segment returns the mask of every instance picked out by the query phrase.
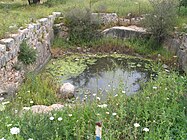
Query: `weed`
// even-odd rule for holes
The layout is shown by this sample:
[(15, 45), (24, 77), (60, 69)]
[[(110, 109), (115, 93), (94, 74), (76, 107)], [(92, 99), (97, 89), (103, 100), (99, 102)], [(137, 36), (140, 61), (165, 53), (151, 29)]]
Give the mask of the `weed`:
[(20, 43), (20, 50), (18, 58), (18, 60), (22, 62), (27, 65), (30, 64), (34, 63), (36, 60), (36, 50), (28, 46), (24, 40), (21, 45)]

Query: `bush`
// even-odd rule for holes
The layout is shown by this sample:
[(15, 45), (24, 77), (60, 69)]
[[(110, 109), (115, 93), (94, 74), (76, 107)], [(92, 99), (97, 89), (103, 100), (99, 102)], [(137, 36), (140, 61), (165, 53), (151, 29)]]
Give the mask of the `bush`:
[(173, 30), (176, 20), (176, 12), (177, 2), (174, 0), (149, 0), (150, 4), (152, 7), (152, 12), (146, 16), (144, 21), (143, 22), (144, 26), (146, 27), (149, 32), (151, 32), (154, 38), (157, 42), (157, 43), (161, 43), (164, 39), (169, 33), (169, 32)]
[(20, 52), (18, 58), (19, 61), (24, 62), (22, 63), (29, 65), (27, 64), (31, 64), (35, 62), (36, 60), (36, 50), (28, 46), (25, 41), (20, 45)]
[(92, 20), (91, 15), (91, 11), (88, 9), (83, 10), (74, 8), (76, 9), (71, 10), (68, 12), (67, 13), (65, 17), (65, 21), (66, 25), (69, 29), (69, 38), (71, 42), (75, 43), (79, 43), (92, 41), (100, 36), (100, 34), (98, 30), (100, 26), (99, 27), (99, 22), (95, 20), (95, 21)]

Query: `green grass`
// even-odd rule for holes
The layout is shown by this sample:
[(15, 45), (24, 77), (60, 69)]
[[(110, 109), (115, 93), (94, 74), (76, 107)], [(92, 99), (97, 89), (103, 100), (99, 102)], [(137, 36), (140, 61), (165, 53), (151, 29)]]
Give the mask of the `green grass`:
[[(86, 0), (78, 0), (80, 1), (74, 0), (64, 0), (63, 2), (60, 0), (51, 1), (49, 0), (49, 2), (42, 5), (35, 5), (29, 6), (26, 2), (28, 1), (21, 1), (17, 0), (14, 2), (10, 2), (4, 1), (4, 3), (0, 3), (0, 38), (2, 38), (9, 35), (8, 34), (7, 32), (14, 33), (16, 32), (19, 27), (23, 26), (25, 27), (27, 23), (30, 23), (31, 21), (35, 21), (40, 18), (45, 17), (49, 15), (53, 12), (55, 11), (59, 11), (63, 12), (75, 7), (80, 8), (89, 8), (90, 6), (90, 2)], [(137, 5), (133, 3), (136, 1), (124, 0), (115, 0), (117, 1), (109, 0), (103, 0), (101, 1), (96, 1), (94, 4), (93, 2), (91, 7), (93, 11), (98, 11), (98, 7), (102, 7), (102, 5), (106, 6), (106, 11), (104, 12), (116, 12), (121, 16), (125, 16), (130, 12), (135, 13), (135, 15), (139, 14), (139, 11), (142, 13), (145, 13), (145, 9), (147, 9), (146, 0), (141, 2), (141, 6), (140, 10), (138, 10), (137, 9)], [(13, 28), (9, 28), (10, 26), (14, 26)], [(103, 9), (99, 10), (100, 11)]]
[[(35, 5), (29, 6), (27, 2), (27, 0), (22, 0), (8, 1), (2, 0), (0, 4), (0, 38), (2, 38), (8, 36), (7, 32), (11, 33), (15, 33), (19, 27), (24, 26), (22, 27), (26, 27), (26, 24), (30, 23), (31, 21), (35, 21), (40, 18), (45, 17), (51, 14), (52, 12), (56, 11), (60, 11), (64, 13), (69, 10), (76, 7), (79, 8), (91, 8), (92, 11), (97, 12), (116, 12), (119, 16), (123, 17), (127, 17), (127, 14), (130, 13), (135, 16), (147, 13), (150, 11), (148, 0), (95, 0), (62, 0), (48, 0), (48, 2), (44, 4), (40, 5)], [(186, 9), (182, 7), (180, 15), (181, 20), (182, 19), (186, 19)], [(184, 21), (179, 20), (179, 24)], [(13, 26), (13, 29), (8, 27)], [(90, 1), (92, 1), (91, 6), (90, 5)]]
[[(0, 138), (4, 137), (9, 140), (19, 140), (31, 138), (41, 140), (41, 139), (50, 140), (60, 140), (64, 139), (73, 140), (77, 139), (81, 140), (86, 139), (90, 140), (95, 139), (95, 122), (102, 121), (103, 125), (102, 134), (102, 139), (109, 140), (129, 139), (138, 140), (147, 140), (151, 139), (155, 140), (160, 139), (168, 140), (172, 139), (179, 140), (187, 140), (186, 132), (187, 133), (186, 125), (187, 127), (187, 106), (186, 89), (187, 77), (179, 75), (174, 72), (169, 73), (158, 71), (158, 77), (156, 80), (152, 80), (143, 87), (142, 91), (133, 96), (125, 96), (122, 92), (122, 85), (120, 86), (116, 97), (109, 96), (107, 100), (102, 102), (95, 99), (92, 103), (83, 104), (75, 103), (75, 105), (70, 107), (66, 107), (61, 111), (53, 112), (49, 114), (43, 115), (32, 114), (29, 112), (21, 116), (15, 113), (15, 110), (20, 109), (15, 105), (21, 102), (29, 102), (30, 97), (20, 98), (20, 101), (13, 101), (14, 107), (10, 109), (7, 104), (7, 109), (0, 112)], [(19, 127), (21, 132), (17, 135), (11, 135), (9, 129), (13, 127)], [(27, 90), (33, 91), (33, 89), (32, 83), (27, 82)], [(45, 88), (50, 89), (45, 83), (38, 85), (41, 89)], [(42, 100), (47, 99), (54, 103), (54, 100), (45, 95)], [(42, 90), (39, 90), (36, 99), (40, 98), (40, 94), (44, 95)], [(97, 105), (107, 104), (107, 108), (102, 108)], [(140, 124), (140, 127), (136, 128), (134, 127), (134, 123)], [(142, 131), (145, 127), (149, 129), (149, 132)], [(17, 94), (23, 94), (25, 90), (22, 90)], [(62, 121), (58, 121), (58, 117), (62, 117)], [(49, 119), (53, 115), (54, 121)], [(34, 92), (31, 94), (37, 95)], [(30, 103), (26, 104), (29, 106)]]

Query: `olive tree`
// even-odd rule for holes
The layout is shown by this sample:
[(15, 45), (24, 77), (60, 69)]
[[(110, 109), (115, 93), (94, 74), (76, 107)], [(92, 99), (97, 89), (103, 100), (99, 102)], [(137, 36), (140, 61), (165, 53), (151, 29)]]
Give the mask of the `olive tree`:
[(155, 39), (157, 43), (161, 43), (164, 39), (169, 33), (171, 30), (172, 32), (174, 25), (175, 27), (176, 15), (176, 8), (178, 4), (177, 4), (176, 0), (149, 0), (150, 4), (152, 8), (152, 11), (148, 14), (146, 16), (144, 21), (143, 22), (144, 26), (146, 27), (148, 32), (152, 33), (153, 38)]

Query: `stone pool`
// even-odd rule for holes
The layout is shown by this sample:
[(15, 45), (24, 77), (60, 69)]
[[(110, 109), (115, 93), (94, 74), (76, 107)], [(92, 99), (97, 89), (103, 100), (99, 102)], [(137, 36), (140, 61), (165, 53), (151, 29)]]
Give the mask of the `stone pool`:
[(52, 59), (46, 67), (44, 72), (50, 74), (54, 77), (57, 78), (60, 83), (68, 82), (72, 84), (76, 87), (76, 97), (80, 97), (80, 99), (84, 99), (88, 97), (93, 98), (94, 96), (98, 96), (102, 95), (101, 99), (102, 98), (106, 98), (107, 94), (111, 94), (116, 95), (120, 89), (124, 94), (131, 95), (135, 93), (141, 89), (141, 84), (147, 82), (150, 78), (154, 78), (156, 74), (152, 69), (152, 62), (147, 60), (129, 56), (121, 55), (113, 54), (115, 55), (85, 55), (81, 56), (81, 55), (66, 56), (65, 58), (57, 59)]

